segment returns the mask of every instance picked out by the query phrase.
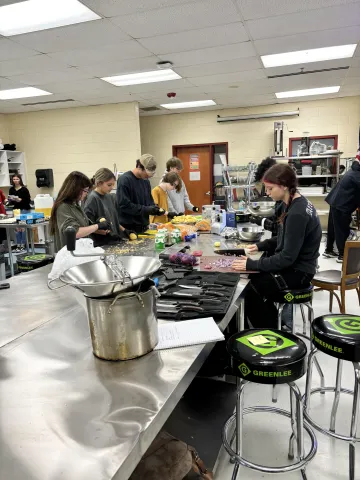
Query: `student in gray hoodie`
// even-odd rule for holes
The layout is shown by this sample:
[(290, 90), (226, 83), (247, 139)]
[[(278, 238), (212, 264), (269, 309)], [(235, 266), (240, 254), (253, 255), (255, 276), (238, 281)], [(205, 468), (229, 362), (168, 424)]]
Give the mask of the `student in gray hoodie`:
[[(190, 210), (194, 212), (199, 212), (199, 207), (193, 205), (191, 202), (184, 182), (182, 182), (182, 187), (180, 192), (175, 191), (168, 191), (168, 204), (169, 210), (168, 210), (172, 217), (176, 215), (183, 215), (186, 210)], [(183, 165), (181, 160), (176, 157), (172, 157), (167, 161), (166, 166), (166, 170), (164, 175), (169, 172), (174, 172), (179, 174), (183, 169)]]

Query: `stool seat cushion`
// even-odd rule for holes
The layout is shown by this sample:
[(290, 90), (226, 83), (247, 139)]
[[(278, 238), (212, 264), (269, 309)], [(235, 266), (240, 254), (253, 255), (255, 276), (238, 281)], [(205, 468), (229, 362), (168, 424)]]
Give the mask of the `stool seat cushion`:
[(267, 384), (275, 384), (288, 383), (296, 380), (304, 375), (306, 368), (306, 359), (307, 349), (305, 343), (293, 334), (282, 331), (269, 329), (252, 329), (242, 331), (231, 336), (227, 342), (227, 350), (231, 357), (233, 374), (251, 382)]
[(291, 289), (283, 290), (279, 291), (276, 295), (271, 295), (270, 299), (276, 303), (283, 304), (301, 304), (313, 301), (312, 300), (313, 294), (313, 285), (304, 289)]
[[(323, 271), (319, 272), (314, 276), (313, 281), (314, 282), (327, 283), (333, 285), (339, 285), (341, 284), (342, 272), (339, 270), (326, 270), (328, 271)], [(346, 285), (350, 285), (359, 283), (357, 278), (354, 278), (346, 280)]]
[(329, 355), (334, 357), (353, 362), (360, 362), (360, 316), (347, 314), (329, 314), (315, 319), (312, 324), (312, 330), (313, 334), (312, 341), (316, 348)]

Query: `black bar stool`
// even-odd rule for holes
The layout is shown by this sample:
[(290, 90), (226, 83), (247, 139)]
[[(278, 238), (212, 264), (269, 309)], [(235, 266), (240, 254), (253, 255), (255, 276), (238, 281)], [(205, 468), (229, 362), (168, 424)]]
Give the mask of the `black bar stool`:
[[(314, 318), (314, 314), (312, 306), (313, 292), (313, 286), (302, 289), (290, 290), (291, 289), (280, 291), (276, 297), (272, 297), (272, 299), (278, 306), (278, 329), (282, 330), (282, 313), (285, 305), (291, 305), (292, 309), (293, 324), (292, 329), (292, 333), (305, 338), (310, 341), (311, 337), (311, 325)], [(303, 329), (302, 333), (295, 332), (295, 322), (296, 306), (299, 305), (300, 307), (303, 323)], [(320, 377), (321, 386), (325, 387), (325, 380), (323, 372), (317, 359), (315, 357), (315, 365)], [(309, 336), (307, 333), (307, 323), (304, 306), (308, 308), (308, 319), (310, 330)], [(274, 385), (272, 397), (273, 404), (277, 402), (277, 394), (275, 385)]]
[[(313, 338), (312, 342), (314, 347), (309, 356), (308, 361), (308, 369), (306, 387), (306, 392), (304, 396), (304, 414), (307, 421), (316, 429), (324, 434), (349, 443), (349, 476), (350, 480), (355, 480), (355, 448), (356, 442), (360, 442), (360, 438), (356, 436), (357, 434), (357, 423), (359, 415), (360, 389), (360, 316), (341, 314), (332, 314), (319, 317), (315, 319), (312, 325)], [(337, 365), (336, 384), (334, 387), (329, 387), (311, 388), (313, 364), (318, 350), (330, 356), (338, 359)], [(318, 393), (324, 393), (328, 391), (335, 392), (333, 404), (330, 419), (330, 428), (327, 429), (321, 426), (312, 419), (309, 412), (311, 395)], [(342, 393), (353, 395), (353, 405), (352, 409), (350, 435), (346, 436), (335, 432), (336, 422), (336, 416), (341, 392)], [(355, 378), (354, 390), (352, 391), (341, 387), (343, 361), (349, 361), (353, 363)]]
[[(317, 449), (317, 443), (315, 435), (311, 428), (303, 419), (303, 406), (299, 389), (294, 382), (305, 374), (307, 349), (305, 343), (300, 339), (292, 334), (275, 330), (252, 329), (243, 331), (231, 336), (227, 343), (227, 350), (231, 356), (233, 374), (237, 377), (237, 391), (236, 412), (227, 421), (223, 429), (222, 438), (224, 447), (235, 464), (232, 479), (236, 480), (240, 465), (265, 473), (284, 473), (301, 470), (303, 479), (306, 480), (305, 466), (315, 456)], [(254, 412), (264, 412), (278, 414), (290, 418), (292, 433), (290, 437), (288, 457), (293, 460), (295, 440), (297, 445), (297, 460), (294, 464), (275, 467), (264, 466), (247, 461), (242, 455), (243, 431), (243, 415)], [(288, 384), (290, 391), (290, 412), (285, 410), (267, 406), (243, 407), (244, 392), (245, 386), (250, 382), (265, 384)], [(304, 454), (304, 431), (308, 432), (311, 442), (309, 453)], [(230, 439), (230, 434), (234, 427), (234, 433)], [(231, 445), (236, 441), (234, 449)]]

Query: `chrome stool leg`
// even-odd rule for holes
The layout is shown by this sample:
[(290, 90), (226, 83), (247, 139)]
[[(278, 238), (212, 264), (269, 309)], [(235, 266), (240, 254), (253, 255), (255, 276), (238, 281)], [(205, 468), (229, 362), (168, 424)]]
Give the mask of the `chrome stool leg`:
[(355, 378), (354, 393), (353, 402), (352, 417), (350, 435), (353, 439), (349, 444), (349, 470), (350, 480), (355, 480), (355, 449), (357, 429), (357, 425), (359, 414), (360, 388), (360, 366), (358, 363), (354, 363)]
[[(360, 364), (356, 362), (353, 363), (355, 375), (355, 380), (354, 391), (349, 390), (341, 387), (341, 377), (343, 360), (339, 359), (337, 367), (336, 387), (328, 387), (311, 389), (312, 369), (315, 355), (318, 349), (314, 348), (309, 355), (308, 364), (308, 369), (306, 385), (306, 392), (303, 398), (304, 404), (304, 415), (307, 422), (313, 427), (322, 433), (336, 439), (345, 441), (349, 443), (349, 480), (355, 480), (355, 449), (356, 443), (360, 442), (360, 437), (357, 437), (357, 425), (359, 417), (360, 403)], [(334, 392), (335, 394), (331, 414), (330, 427), (328, 430), (314, 421), (309, 415), (310, 399), (311, 395), (322, 392), (322, 390)], [(336, 416), (340, 394), (342, 393), (353, 395), (352, 419), (351, 422), (350, 435), (348, 436), (341, 434), (335, 432)]]
[(296, 398), (295, 396), (292, 388), (289, 389), (290, 397), (290, 405), (291, 425), (292, 433), (289, 440), (289, 447), (288, 458), (291, 460), (295, 459), (294, 458), (294, 451), (295, 441), (297, 441), (297, 429), (295, 428), (297, 423), (296, 410)]
[[(305, 315), (303, 310), (303, 306), (306, 306), (308, 310), (308, 318), (310, 326), (310, 336), (307, 336), (306, 327), (305, 328), (305, 333), (299, 334), (298, 335), (305, 338), (311, 342), (312, 335), (312, 331), (311, 327), (314, 315), (312, 306), (310, 302), (305, 303), (300, 305), (301, 306), (303, 321), (304, 323)], [(325, 387), (325, 377), (321, 367), (317, 358), (315, 356), (314, 361), (314, 363), (320, 377), (320, 383), (323, 390)], [(320, 392), (322, 393), (321, 394), (325, 395), (325, 390)], [(311, 348), (313, 348), (313, 346), (311, 343)]]
[(303, 322), (303, 335), (306, 336), (307, 330), (307, 323), (305, 315), (304, 306), (303, 304), (300, 304), (300, 308)]
[(304, 400), (304, 407), (305, 411), (309, 410), (310, 406), (311, 390), (312, 377), (313, 367), (314, 358), (317, 352), (317, 348), (313, 348), (310, 353), (308, 359), (307, 375), (306, 382), (306, 386)]
[(336, 416), (340, 398), (341, 388), (342, 369), (343, 365), (343, 361), (339, 359), (338, 358), (337, 366), (336, 383), (335, 392), (332, 410), (331, 412), (330, 431), (335, 432)]
[[(264, 473), (287, 473), (300, 470), (303, 478), (303, 480), (307, 480), (305, 470), (306, 465), (312, 460), (316, 453), (317, 449), (317, 442), (315, 434), (309, 425), (303, 419), (303, 405), (299, 389), (294, 382), (288, 384), (291, 391), (291, 403), (293, 409), (293, 413), (273, 407), (261, 406), (243, 408), (243, 401), (244, 387), (248, 382), (242, 380), (241, 385), (238, 391), (239, 394), (236, 413), (231, 416), (225, 423), (222, 433), (222, 439), (224, 448), (230, 456), (235, 459), (235, 464), (232, 476), (232, 480), (236, 480), (240, 465)], [(278, 414), (289, 418), (292, 423), (292, 437), (296, 439), (297, 451), (297, 462), (290, 465), (285, 465), (277, 467), (269, 467), (253, 463), (245, 459), (242, 455), (243, 415), (257, 412)], [(236, 453), (232, 447), (228, 440), (234, 424), (236, 429)], [(304, 430), (309, 435), (311, 444), (309, 451), (305, 455), (304, 450)]]

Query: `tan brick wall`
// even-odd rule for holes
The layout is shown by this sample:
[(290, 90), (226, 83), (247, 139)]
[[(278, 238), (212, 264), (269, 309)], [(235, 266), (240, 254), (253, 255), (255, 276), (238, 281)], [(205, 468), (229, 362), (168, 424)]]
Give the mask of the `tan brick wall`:
[(217, 124), (215, 115), (226, 116), (232, 116), (258, 113), (279, 112), (300, 109), (300, 117), (287, 117), (283, 119), (291, 133), (285, 127), (284, 138), (284, 147), (288, 148), (288, 137), (300, 137), (304, 131), (309, 131), (311, 135), (328, 135), (337, 134), (339, 138), (339, 148), (344, 152), (344, 156), (354, 156), (358, 145), (360, 118), (360, 97), (345, 97), (343, 98), (245, 108), (227, 110), (141, 117), (140, 121), (141, 131), (142, 151), (154, 153), (162, 168), (172, 153), (172, 145), (195, 144), (213, 142), (229, 142), (229, 163), (234, 165), (239, 164), (246, 164), (250, 161), (259, 161), (271, 153), (273, 146), (273, 129), (275, 118), (260, 120), (241, 121)]
[(65, 177), (73, 170), (78, 170), (90, 176), (94, 174), (96, 170), (102, 167), (107, 167), (112, 170), (115, 162), (119, 170), (127, 170), (131, 168), (140, 154), (140, 132), (138, 110), (138, 104), (134, 102), (111, 105), (75, 108), (6, 115), (6, 121), (8, 128), (9, 140), (17, 144), (17, 149), (25, 152), (27, 175), (27, 182), (33, 198), (37, 193), (45, 193), (45, 190), (36, 188), (35, 170), (39, 168), (53, 168), (54, 173), (55, 193), (59, 189)]

